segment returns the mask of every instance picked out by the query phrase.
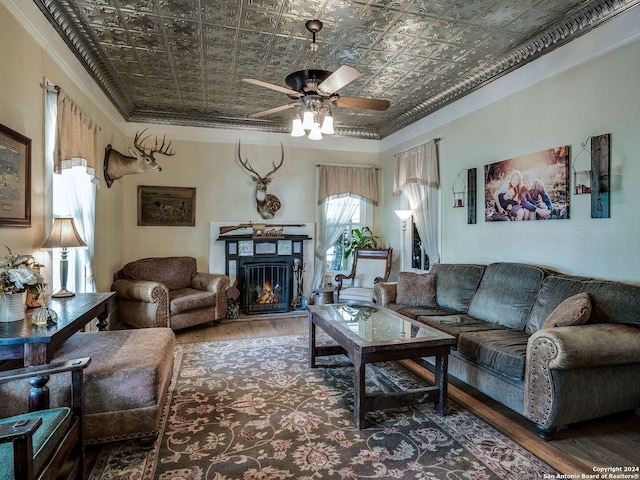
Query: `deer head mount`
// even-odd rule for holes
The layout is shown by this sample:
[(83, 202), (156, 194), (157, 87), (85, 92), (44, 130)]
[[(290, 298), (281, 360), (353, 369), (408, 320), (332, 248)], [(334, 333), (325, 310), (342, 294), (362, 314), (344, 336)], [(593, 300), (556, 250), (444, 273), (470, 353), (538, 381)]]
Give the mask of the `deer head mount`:
[(238, 157), (241, 164), (248, 171), (253, 174), (251, 178), (256, 184), (255, 199), (256, 197), (257, 210), (263, 219), (272, 219), (277, 211), (281, 208), (281, 203), (277, 196), (267, 193), (267, 185), (271, 182), (273, 174), (283, 165), (284, 159), (284, 149), (281, 143), (282, 154), (280, 163), (276, 166), (275, 162), (272, 163), (274, 168), (263, 177), (253, 169), (249, 163), (248, 158), (243, 161), (240, 152), (240, 140), (238, 146)]
[(147, 129), (144, 130), (136, 133), (134, 140), (134, 147), (129, 147), (129, 152), (131, 156), (124, 155), (113, 149), (110, 144), (105, 148), (104, 169), (104, 177), (108, 187), (112, 185), (114, 181), (125, 175), (143, 173), (147, 171), (154, 171), (159, 172), (163, 169), (156, 162), (153, 154), (157, 153), (168, 156), (176, 154), (169, 150), (172, 141), (165, 145), (166, 136), (163, 136), (162, 144), (158, 146), (158, 139), (156, 136), (154, 147), (148, 148), (143, 145), (145, 141), (150, 135), (140, 138)]

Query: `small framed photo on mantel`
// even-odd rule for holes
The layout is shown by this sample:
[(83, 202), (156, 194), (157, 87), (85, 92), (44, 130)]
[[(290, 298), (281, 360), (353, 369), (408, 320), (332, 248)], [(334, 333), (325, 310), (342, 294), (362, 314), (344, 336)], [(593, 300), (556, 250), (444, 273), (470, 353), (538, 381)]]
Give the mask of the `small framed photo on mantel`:
[(149, 186), (138, 185), (138, 209), (137, 226), (195, 226), (196, 189), (187, 187)]
[(0, 125), (0, 226), (27, 227), (31, 226), (30, 198), (31, 194), (31, 139), (24, 136), (3, 125)]

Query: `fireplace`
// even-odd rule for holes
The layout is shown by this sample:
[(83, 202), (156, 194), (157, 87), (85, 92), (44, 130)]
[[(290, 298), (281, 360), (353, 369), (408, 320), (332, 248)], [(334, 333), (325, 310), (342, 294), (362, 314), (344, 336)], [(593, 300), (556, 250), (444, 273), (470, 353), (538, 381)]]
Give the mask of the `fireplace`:
[(242, 267), (241, 309), (246, 313), (251, 314), (271, 312), (284, 312), (289, 311), (291, 282), (291, 266), (289, 261), (247, 262)]
[(283, 234), (277, 237), (255, 237), (251, 235), (221, 235), (216, 239), (225, 241), (225, 273), (232, 279), (232, 283), (236, 285), (240, 293), (240, 307), (243, 312), (250, 315), (267, 313), (284, 312), (291, 310), (295, 292), (293, 269), (294, 262), (301, 264), (303, 260), (303, 242), (311, 239), (306, 235), (295, 235)]

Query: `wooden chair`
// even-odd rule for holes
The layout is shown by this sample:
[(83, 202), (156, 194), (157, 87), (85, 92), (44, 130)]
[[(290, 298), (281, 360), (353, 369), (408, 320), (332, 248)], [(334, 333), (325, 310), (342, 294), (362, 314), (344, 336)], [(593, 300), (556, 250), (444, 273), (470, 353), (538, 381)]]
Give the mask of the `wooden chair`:
[[(0, 419), (0, 480), (59, 479), (84, 479), (84, 448), (82, 431), (83, 385), (83, 370), (91, 362), (90, 357), (74, 360), (0, 372), (0, 385), (19, 381), (28, 382), (33, 386), (29, 395), (29, 413)], [(49, 409), (48, 405), (40, 406), (33, 401), (35, 390), (39, 390), (44, 396), (40, 395), (48, 404), (48, 388), (46, 384), (50, 375), (58, 374), (71, 371), (71, 406)]]
[(353, 265), (349, 275), (339, 274), (335, 277), (337, 285), (334, 295), (334, 299), (335, 303), (347, 303), (374, 302), (373, 288), (375, 284), (387, 280), (390, 274), (392, 258), (392, 248), (381, 249), (375, 248), (356, 248), (354, 251)]

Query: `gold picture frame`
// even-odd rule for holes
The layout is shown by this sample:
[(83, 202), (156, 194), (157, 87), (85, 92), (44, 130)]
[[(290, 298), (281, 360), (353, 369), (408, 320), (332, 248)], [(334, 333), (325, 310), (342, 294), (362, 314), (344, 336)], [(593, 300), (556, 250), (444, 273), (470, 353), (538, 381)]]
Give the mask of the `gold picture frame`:
[(152, 186), (146, 186), (138, 185), (138, 205), (137, 226), (195, 226), (196, 188), (186, 187)]
[(0, 226), (17, 227), (31, 227), (31, 139), (5, 126), (0, 124)]

